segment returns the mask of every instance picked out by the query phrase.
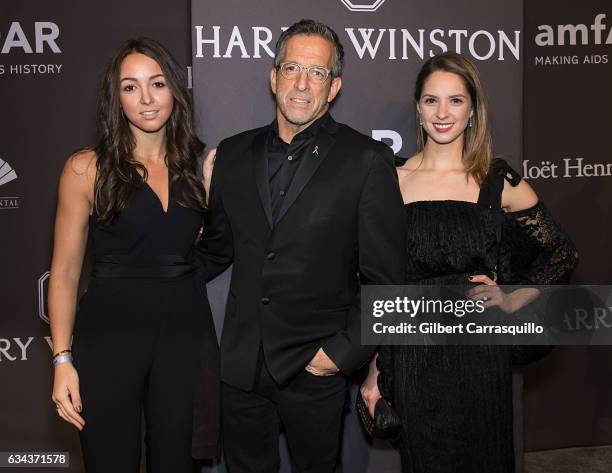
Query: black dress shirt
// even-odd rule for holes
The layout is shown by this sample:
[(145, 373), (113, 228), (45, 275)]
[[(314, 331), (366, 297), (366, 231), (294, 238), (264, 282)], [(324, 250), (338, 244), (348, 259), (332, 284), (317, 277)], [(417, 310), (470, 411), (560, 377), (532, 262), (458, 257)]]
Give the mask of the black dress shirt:
[(329, 114), (327, 111), (323, 116), (314, 121), (310, 126), (296, 135), (290, 144), (283, 141), (279, 135), (277, 122), (275, 122), (268, 136), (267, 145), (268, 173), (271, 196), (272, 217), (274, 223), (276, 223), (284, 198), (299, 167), (305, 159), (311, 159), (316, 147), (315, 142), (317, 133), (321, 126), (329, 120)]

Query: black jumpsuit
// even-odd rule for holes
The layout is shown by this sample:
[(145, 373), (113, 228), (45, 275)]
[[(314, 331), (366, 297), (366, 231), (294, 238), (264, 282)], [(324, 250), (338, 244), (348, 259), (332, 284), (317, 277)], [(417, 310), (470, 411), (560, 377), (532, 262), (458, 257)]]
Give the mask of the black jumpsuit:
[(138, 177), (140, 184), (133, 191), (127, 207), (109, 225), (101, 225), (92, 217), (91, 228), (95, 251), (95, 264), (88, 290), (80, 301), (75, 323), (73, 352), (79, 376), (85, 426), (80, 436), (87, 473), (135, 473), (139, 472), (142, 412), (146, 419), (147, 472), (192, 473), (192, 457), (209, 458), (215, 455), (218, 430), (218, 347), (210, 309), (204, 287), (191, 260), (191, 251), (201, 225), (201, 214), (178, 204), (173, 198), (179, 184), (170, 187), (168, 211), (164, 212), (160, 201), (152, 189)]

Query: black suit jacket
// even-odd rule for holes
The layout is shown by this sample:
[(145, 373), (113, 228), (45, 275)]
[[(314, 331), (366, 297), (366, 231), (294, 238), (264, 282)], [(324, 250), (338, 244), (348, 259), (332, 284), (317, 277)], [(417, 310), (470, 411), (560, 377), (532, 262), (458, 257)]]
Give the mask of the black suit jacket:
[(278, 384), (285, 384), (307, 365), (321, 346), (343, 373), (350, 373), (368, 360), (375, 347), (360, 345), (359, 283), (402, 284), (405, 271), (405, 215), (390, 148), (331, 119), (319, 131), (312, 147), (306, 154), (288, 190), (276, 224), (272, 221), (266, 151), (266, 139), (271, 126), (248, 131), (224, 140), (218, 146), (209, 202), (210, 208), (199, 249), (205, 277), (208, 281), (234, 263), (221, 342), (221, 363), (222, 381), (248, 391), (253, 386), (259, 349), (262, 345), (268, 369)]

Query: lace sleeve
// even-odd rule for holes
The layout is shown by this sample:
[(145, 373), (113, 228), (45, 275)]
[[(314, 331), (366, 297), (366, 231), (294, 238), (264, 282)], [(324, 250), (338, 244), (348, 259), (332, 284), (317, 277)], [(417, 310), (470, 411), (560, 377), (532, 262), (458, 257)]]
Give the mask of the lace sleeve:
[(578, 254), (575, 246), (569, 237), (554, 220), (546, 207), (540, 202), (534, 206), (521, 211), (504, 213), (502, 224), (502, 235), (499, 254), (499, 270), (501, 278), (504, 284), (528, 284), (539, 285), (562, 284), (567, 282), (578, 261)]

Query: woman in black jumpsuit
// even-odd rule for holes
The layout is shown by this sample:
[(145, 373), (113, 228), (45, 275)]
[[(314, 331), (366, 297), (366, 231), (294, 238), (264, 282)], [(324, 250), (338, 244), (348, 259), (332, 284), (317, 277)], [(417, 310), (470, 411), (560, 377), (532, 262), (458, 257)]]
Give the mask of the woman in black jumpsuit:
[[(54, 399), (59, 415), (79, 428), (85, 465), (88, 472), (139, 472), (142, 416), (144, 412), (147, 470), (151, 472), (192, 473), (192, 457), (207, 458), (215, 457), (218, 425), (218, 347), (205, 288), (192, 261), (193, 246), (199, 235), (205, 203), (205, 191), (197, 171), (197, 156), (203, 146), (192, 132), (191, 109), (178, 65), (161, 46), (150, 40), (134, 40), (123, 45), (110, 64), (102, 90), (99, 115), (103, 135), (96, 149), (78, 153), (67, 162), (60, 184), (56, 234), (49, 299), (55, 366)], [(74, 270), (81, 265), (87, 233), (85, 209), (91, 212), (89, 223), (95, 258), (89, 287), (75, 310), (69, 296), (76, 292)], [(118, 126), (113, 130), (113, 96), (122, 108)], [(123, 153), (113, 148), (128, 129)], [(71, 352), (69, 335), (74, 320), (74, 339)], [(91, 206), (78, 204), (84, 195)], [(157, 161), (152, 159), (152, 150), (159, 152)]]

